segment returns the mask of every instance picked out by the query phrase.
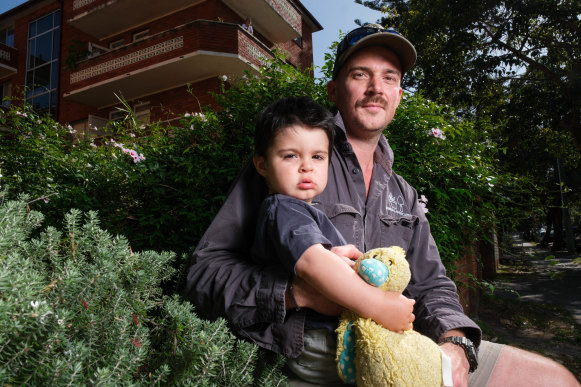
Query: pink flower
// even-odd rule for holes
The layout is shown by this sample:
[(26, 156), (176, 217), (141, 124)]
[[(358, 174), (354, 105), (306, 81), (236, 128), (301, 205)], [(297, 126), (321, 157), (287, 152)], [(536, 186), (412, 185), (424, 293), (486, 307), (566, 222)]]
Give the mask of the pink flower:
[(430, 135), (440, 139), (445, 140), (446, 138), (443, 131), (440, 129), (433, 128), (431, 129), (426, 131), (426, 133), (429, 137)]

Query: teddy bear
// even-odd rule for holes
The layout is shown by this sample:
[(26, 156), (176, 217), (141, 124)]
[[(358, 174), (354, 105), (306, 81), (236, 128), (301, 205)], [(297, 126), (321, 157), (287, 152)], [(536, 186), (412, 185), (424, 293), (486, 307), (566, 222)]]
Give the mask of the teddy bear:
[[(344, 311), (337, 329), (337, 363), (339, 376), (345, 383), (365, 386), (442, 386), (444, 381), (451, 378), (450, 371), (443, 372), (442, 364), (450, 362), (441, 351), (438, 345), (429, 338), (411, 329), (401, 334), (390, 331), (368, 318), (363, 318), (350, 311)], [(365, 281), (386, 291), (403, 292), (412, 276), (403, 249), (396, 246), (380, 248), (368, 251), (357, 260), (354, 268)]]

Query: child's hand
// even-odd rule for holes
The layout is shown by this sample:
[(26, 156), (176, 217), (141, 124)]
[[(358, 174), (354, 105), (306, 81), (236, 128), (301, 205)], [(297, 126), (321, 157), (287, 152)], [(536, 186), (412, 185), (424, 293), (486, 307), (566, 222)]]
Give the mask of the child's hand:
[(387, 329), (398, 333), (402, 333), (412, 328), (411, 324), (414, 320), (413, 307), (416, 301), (408, 298), (397, 292), (383, 292), (384, 298), (380, 300), (380, 304), (377, 309), (377, 313), (372, 316), (372, 319)]
[(347, 245), (331, 247), (331, 251), (343, 259), (349, 266), (353, 267), (356, 261), (362, 254), (354, 245), (350, 244)]

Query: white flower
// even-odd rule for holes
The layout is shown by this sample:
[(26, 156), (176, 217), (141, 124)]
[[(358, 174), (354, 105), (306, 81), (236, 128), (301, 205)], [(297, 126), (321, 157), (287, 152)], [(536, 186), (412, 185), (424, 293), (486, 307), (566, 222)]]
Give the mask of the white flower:
[(445, 140), (446, 138), (443, 131), (440, 129), (433, 128), (431, 129), (426, 131), (426, 133), (429, 137), (431, 134), (431, 136)]
[(422, 194), (420, 198), (418, 199), (419, 207), (425, 212), (423, 213), (427, 213), (429, 212), (426, 206), (428, 201), (428, 199)]
[(39, 302), (37, 301), (31, 301), (30, 303), (32, 308), (37, 309), (39, 305)]
[(55, 314), (51, 311), (47, 311), (47, 312), (43, 314), (40, 318), (40, 321), (43, 325), (44, 323), (44, 319), (48, 316), (52, 314)]
[(223, 75), (219, 78), (224, 82), (226, 82), (228, 79), (229, 78), (225, 75)]
[(205, 122), (207, 122), (207, 119), (203, 113), (199, 112), (198, 112), (193, 115), (202, 121)]

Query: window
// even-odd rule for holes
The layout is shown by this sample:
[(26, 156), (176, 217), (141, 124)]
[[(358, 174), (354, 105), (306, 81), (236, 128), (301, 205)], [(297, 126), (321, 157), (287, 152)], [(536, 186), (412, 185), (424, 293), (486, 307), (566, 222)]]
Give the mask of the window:
[[(135, 116), (140, 123), (149, 123), (150, 102), (140, 102), (133, 105), (132, 109)], [(122, 110), (115, 109), (109, 113), (109, 121), (119, 121), (125, 119), (127, 113)]]
[(29, 28), (27, 52), (26, 95), (26, 99), (33, 109), (42, 114), (55, 115), (58, 101), (59, 58), (60, 24), (60, 9), (30, 23)]
[(133, 34), (133, 42), (144, 39), (149, 36), (149, 29), (147, 29)]
[(150, 103), (148, 102), (145, 102), (137, 104), (134, 107), (134, 112), (136, 116), (136, 117), (140, 123), (149, 123)]
[(119, 110), (115, 110), (110, 112), (109, 113), (109, 120), (112, 121), (120, 121), (124, 119), (126, 114), (125, 112)]
[[(149, 102), (140, 102), (132, 105), (133, 113), (139, 123), (145, 124), (149, 123)], [(127, 113), (123, 110), (116, 109), (109, 112), (109, 121), (120, 121), (124, 120), (127, 115)]]
[(8, 81), (7, 82), (1, 83), (0, 86), (0, 93), (1, 93), (0, 97), (1, 97), (0, 101), (1, 105), (6, 107), (10, 106), (10, 100), (4, 98), (10, 98), (11, 96), (11, 83), (12, 82)]
[(303, 44), (302, 37), (299, 37), (292, 40), (298, 45), (298, 46), (302, 48), (303, 46)]
[(4, 29), (0, 29), (0, 43), (4, 44), (7, 46), (14, 47), (14, 31), (13, 27), (9, 27)]
[(109, 48), (111, 49), (115, 49), (120, 47), (124, 45), (124, 39), (120, 39), (109, 43)]

